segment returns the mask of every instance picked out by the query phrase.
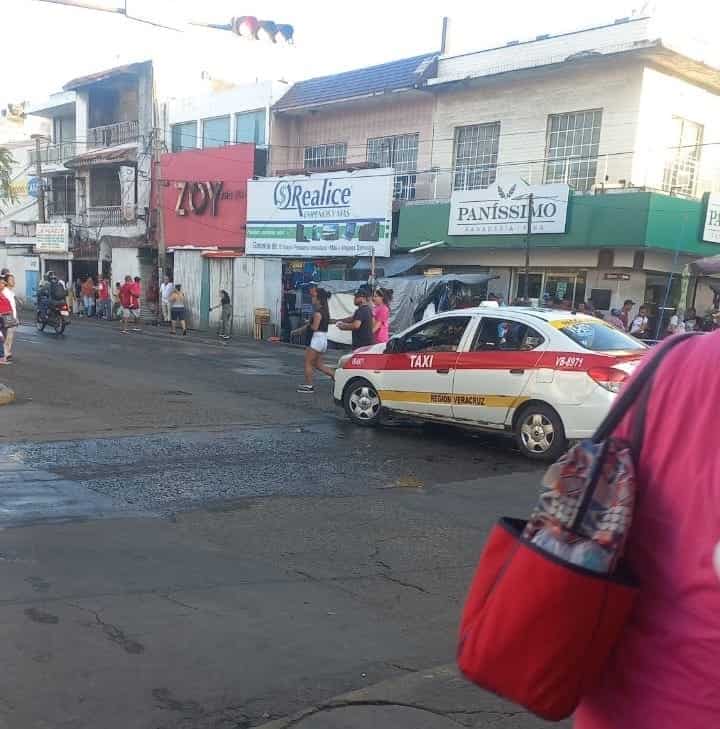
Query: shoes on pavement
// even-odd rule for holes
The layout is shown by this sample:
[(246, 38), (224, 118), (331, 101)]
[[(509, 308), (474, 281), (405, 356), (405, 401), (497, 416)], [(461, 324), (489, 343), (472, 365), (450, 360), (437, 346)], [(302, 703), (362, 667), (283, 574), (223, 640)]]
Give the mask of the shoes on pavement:
[(171, 330), (170, 333), (172, 335), (176, 335), (176, 331), (175, 330)]
[(297, 390), (298, 393), (310, 393), (310, 394), (314, 393), (314, 387), (311, 385), (307, 385), (303, 384), (298, 387)]
[(185, 336), (187, 335), (187, 330), (183, 330), (182, 335)]
[(120, 330), (120, 333), (123, 334), (129, 334), (129, 331), (125, 330)]

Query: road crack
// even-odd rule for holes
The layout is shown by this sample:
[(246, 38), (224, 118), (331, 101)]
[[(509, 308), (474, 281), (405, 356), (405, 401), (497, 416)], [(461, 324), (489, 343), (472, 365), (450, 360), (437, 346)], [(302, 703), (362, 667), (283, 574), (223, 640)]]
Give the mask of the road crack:
[(115, 625), (107, 622), (102, 619), (99, 611), (84, 607), (75, 603), (66, 603), (70, 606), (93, 615), (97, 624), (110, 642), (114, 643), (124, 649), (127, 653), (136, 655), (145, 652), (145, 647), (143, 644), (128, 637), (122, 629)]
[(413, 589), (425, 594), (430, 594), (426, 589), (421, 586), (408, 582), (399, 579), (386, 574), (381, 574), (380, 577), (390, 582), (392, 582), (408, 588)]

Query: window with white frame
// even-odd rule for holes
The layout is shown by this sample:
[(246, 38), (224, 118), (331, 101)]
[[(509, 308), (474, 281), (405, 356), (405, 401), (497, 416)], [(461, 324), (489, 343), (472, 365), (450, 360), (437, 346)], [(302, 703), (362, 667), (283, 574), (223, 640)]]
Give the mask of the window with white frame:
[(545, 183), (566, 183), (577, 191), (588, 191), (596, 182), (602, 114), (602, 109), (596, 109), (549, 115), (547, 129), (546, 156), (544, 178)]
[(344, 165), (346, 161), (347, 151), (347, 143), (334, 143), (332, 144), (323, 144), (305, 147), (304, 152), (304, 169), (326, 169)]
[(197, 148), (197, 121), (191, 121), (171, 125), (171, 138), (172, 152), (176, 152), (191, 149)]
[(500, 131), (500, 122), (487, 123), (460, 127), (455, 128), (455, 141), (453, 175), (453, 189), (458, 190), (471, 190), (486, 187), (493, 183), (496, 178)]
[(230, 115), (213, 118), (203, 120), (203, 149), (221, 147), (230, 144)]
[(663, 180), (663, 190), (671, 194), (694, 196), (702, 146), (703, 126), (680, 117), (673, 117), (671, 142), (668, 151)]
[(417, 172), (417, 163), (419, 140), (419, 133), (412, 133), (367, 139), (367, 161), (376, 163), (381, 167), (391, 167), (395, 169), (394, 186), (394, 199), (414, 200), (416, 192)]

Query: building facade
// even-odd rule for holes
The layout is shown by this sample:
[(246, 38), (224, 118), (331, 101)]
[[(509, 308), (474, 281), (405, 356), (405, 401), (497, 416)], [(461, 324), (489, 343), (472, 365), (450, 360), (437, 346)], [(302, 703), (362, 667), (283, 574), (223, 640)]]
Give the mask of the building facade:
[[(43, 102), (29, 108), (28, 113), (49, 120), (52, 132), (38, 154), (45, 183), (48, 221), (68, 225), (68, 250), (57, 254), (44, 265), (73, 281), (78, 276), (108, 274), (118, 281), (125, 275), (138, 276), (148, 282), (155, 264), (154, 244), (152, 240), (151, 181), (156, 132), (152, 63), (148, 61), (119, 67), (71, 80), (62, 90)], [(38, 156), (32, 153), (33, 164)]]
[[(451, 197), (458, 191), (486, 190), (497, 184), (506, 192), (518, 178), (531, 184), (562, 183), (572, 188), (565, 234), (532, 236), (529, 289), (533, 298), (572, 296), (577, 303), (595, 291), (609, 308), (630, 297), (669, 310), (678, 298), (679, 282), (669, 277), (688, 261), (715, 251), (717, 246), (702, 241), (703, 196), (720, 187), (720, 71), (703, 63), (686, 48), (681, 52), (658, 35), (652, 18), (632, 18), (577, 32), (511, 42), (501, 47), (455, 56), (440, 53), (296, 84), (275, 107), (272, 166), (276, 172), (284, 168), (381, 163), (395, 168), (395, 250), (402, 253), (428, 242), (443, 243), (428, 251), (422, 267), (433, 272), (483, 271), (497, 276), (490, 289), (508, 301), (524, 292), (525, 239), (524, 235), (448, 234)], [(705, 305), (711, 292), (699, 287), (697, 305)]]

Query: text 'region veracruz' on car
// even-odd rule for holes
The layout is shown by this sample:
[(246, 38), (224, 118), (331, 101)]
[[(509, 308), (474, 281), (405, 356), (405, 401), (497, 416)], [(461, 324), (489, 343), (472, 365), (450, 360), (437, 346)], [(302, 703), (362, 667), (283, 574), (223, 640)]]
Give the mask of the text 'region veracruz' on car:
[(415, 325), (386, 343), (362, 349), (341, 358), (335, 377), (334, 397), (354, 423), (365, 426), (377, 425), (384, 411), (487, 430), (512, 432), (522, 453), (529, 457), (550, 460), (561, 454), (569, 440), (590, 437), (608, 410), (618, 390), (647, 349), (644, 344), (597, 318), (570, 312), (520, 307), (488, 308), (458, 310), (441, 314)]

